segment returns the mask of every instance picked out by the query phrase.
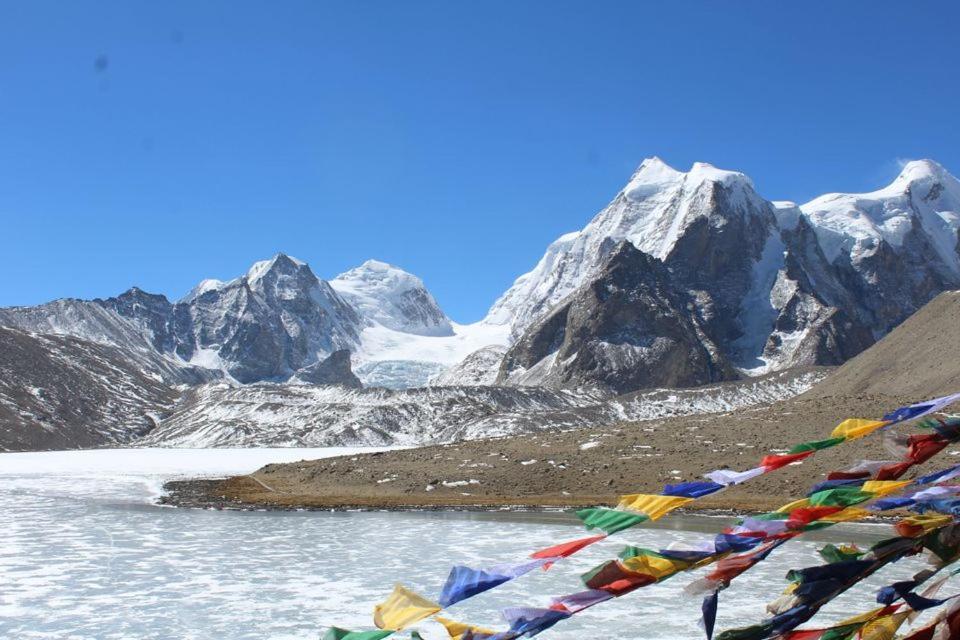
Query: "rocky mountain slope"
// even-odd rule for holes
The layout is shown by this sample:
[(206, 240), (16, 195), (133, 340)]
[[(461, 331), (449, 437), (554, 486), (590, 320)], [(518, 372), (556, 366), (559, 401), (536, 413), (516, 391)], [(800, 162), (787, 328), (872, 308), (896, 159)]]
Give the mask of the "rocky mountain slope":
[[(634, 285), (644, 280), (645, 295), (637, 287), (633, 295), (651, 302), (650, 292), (670, 292), (677, 301), (667, 315), (672, 326), (696, 328), (700, 345), (712, 357), (695, 359), (688, 383), (700, 383), (721, 371), (752, 375), (794, 366), (839, 364), (864, 350), (941, 291), (960, 287), (960, 182), (933, 161), (910, 162), (890, 186), (871, 194), (825, 196), (802, 206), (770, 202), (759, 196), (747, 176), (698, 163), (687, 173), (678, 172), (655, 158), (644, 162), (624, 189), (582, 231), (565, 235), (552, 244), (534, 270), (523, 276), (493, 305), (484, 323), (507, 327), (513, 340), (499, 381), (567, 386), (608, 386), (614, 377), (623, 385), (659, 385), (656, 374), (623, 379), (632, 362), (659, 373), (649, 349), (662, 336), (646, 322), (622, 315), (624, 295), (598, 296), (610, 288), (610, 271), (624, 270), (624, 257), (614, 253), (624, 240), (657, 262), (634, 260)], [(579, 327), (566, 327), (565, 309), (579, 309)]]
[(181, 365), (164, 358), (67, 336), (30, 334), (16, 329), (0, 327), (0, 450), (28, 450), (90, 447), (107, 444), (129, 443), (152, 430), (173, 407), (179, 394), (174, 384), (197, 384), (209, 379), (206, 372)]
[(913, 396), (944, 395), (960, 391), (960, 290), (941, 294), (909, 318), (876, 344), (834, 371), (825, 382), (809, 392), (810, 396), (829, 397), (836, 395), (875, 394), (905, 394)]
[(670, 274), (660, 260), (642, 252), (624, 240), (615, 249), (595, 280), (577, 290), (526, 331), (505, 356), (498, 379), (500, 384), (541, 385), (555, 387), (597, 387), (617, 394), (653, 387), (689, 387), (738, 378), (737, 373), (706, 335), (700, 318), (687, 310), (695, 303), (685, 292), (670, 287)]

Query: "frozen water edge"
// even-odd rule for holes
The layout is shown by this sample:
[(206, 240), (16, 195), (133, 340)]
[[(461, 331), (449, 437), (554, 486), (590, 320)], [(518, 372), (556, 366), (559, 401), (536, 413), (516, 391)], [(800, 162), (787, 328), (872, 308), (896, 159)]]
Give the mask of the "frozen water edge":
[[(194, 639), (317, 639), (325, 625), (370, 628), (372, 605), (386, 595), (397, 581), (435, 598), (451, 565), (483, 566), (522, 559), (533, 550), (581, 535), (577, 526), (522, 514), (255, 512), (161, 509), (146, 505), (161, 482), (174, 477), (247, 473), (267, 462), (354, 453), (362, 449), (199, 450), (142, 449), (0, 455), (0, 638), (128, 640), (187, 638)], [(509, 605), (546, 605), (549, 596), (579, 590), (578, 575), (602, 560), (615, 556), (624, 543), (655, 548), (670, 542), (699, 540), (724, 526), (718, 518), (701, 518), (696, 528), (683, 518), (671, 517), (658, 528), (638, 528), (593, 546), (548, 572), (536, 572), (455, 607), (449, 615), (480, 624), (500, 626), (498, 610)], [(678, 640), (699, 638), (699, 600), (682, 598), (682, 587), (700, 574), (687, 574), (595, 608), (547, 632), (543, 637), (564, 640), (587, 637), (650, 638)], [(763, 604), (785, 585), (782, 577), (788, 568), (819, 563), (812, 540), (789, 544), (722, 595), (718, 628), (753, 622), (763, 615)], [(827, 620), (870, 607), (875, 586), (910, 575), (921, 563), (912, 560), (897, 564), (831, 607)], [(635, 625), (638, 615), (659, 620), (655, 628)], [(848, 536), (864, 539), (863, 529), (847, 529)], [(890, 529), (865, 535), (874, 539)]]
[[(250, 473), (266, 464), (307, 460), (395, 449), (400, 447), (321, 447), (317, 448), (240, 448), (224, 449), (174, 448), (109, 449), (0, 453), (0, 479), (9, 476), (43, 476), (64, 479), (71, 478), (102, 479), (108, 482), (112, 481), (119, 492), (114, 498), (138, 497), (147, 502), (154, 502), (162, 493), (162, 484), (171, 479), (205, 477), (212, 478)], [(145, 495), (123, 495), (123, 486), (132, 482), (146, 485), (150, 491)]]

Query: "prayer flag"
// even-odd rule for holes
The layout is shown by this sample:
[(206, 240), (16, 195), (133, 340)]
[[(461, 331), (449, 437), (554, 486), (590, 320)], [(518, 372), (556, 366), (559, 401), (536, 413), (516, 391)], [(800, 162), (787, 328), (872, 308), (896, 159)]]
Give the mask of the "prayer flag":
[(374, 623), (379, 629), (401, 630), (440, 611), (442, 607), (438, 604), (427, 599), (411, 591), (402, 585), (396, 584), (392, 593), (384, 602), (377, 605), (374, 610)]

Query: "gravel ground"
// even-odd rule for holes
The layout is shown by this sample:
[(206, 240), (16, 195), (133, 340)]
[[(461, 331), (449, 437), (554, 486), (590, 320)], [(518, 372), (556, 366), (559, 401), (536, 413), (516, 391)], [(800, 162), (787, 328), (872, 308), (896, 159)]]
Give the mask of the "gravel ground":
[[(412, 449), (270, 465), (250, 475), (215, 481), (171, 483), (168, 502), (190, 506), (281, 508), (427, 508), (570, 507), (613, 503), (623, 493), (658, 493), (665, 483), (693, 480), (716, 468), (749, 469), (765, 454), (781, 452), (799, 442), (825, 438), (836, 424), (849, 417), (878, 418), (885, 412), (915, 399), (889, 396), (822, 396), (822, 392), (814, 397), (803, 396), (765, 407), (725, 414), (684, 417), (613, 425), (609, 427), (471, 441)], [(890, 459), (878, 435), (819, 452), (801, 465), (791, 466), (695, 503), (698, 509), (740, 511), (772, 509), (803, 493), (829, 471), (845, 467), (861, 459)], [(926, 465), (929, 470), (957, 460), (960, 447), (951, 448)]]

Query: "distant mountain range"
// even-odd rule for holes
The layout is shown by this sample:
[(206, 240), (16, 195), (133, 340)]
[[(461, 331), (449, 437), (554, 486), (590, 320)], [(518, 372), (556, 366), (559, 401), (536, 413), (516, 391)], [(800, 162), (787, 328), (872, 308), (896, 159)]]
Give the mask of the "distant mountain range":
[[(503, 392), (482, 391), (485, 414), (594, 406), (599, 399), (644, 389), (689, 387), (732, 381), (802, 366), (840, 364), (872, 345), (942, 291), (960, 288), (960, 181), (929, 159), (907, 163), (892, 185), (867, 194), (828, 194), (803, 205), (765, 200), (745, 175), (699, 163), (683, 173), (654, 158), (644, 161), (625, 187), (580, 231), (560, 236), (531, 271), (520, 277), (479, 322), (463, 326), (450, 320), (418, 277), (373, 259), (331, 280), (320, 279), (306, 263), (283, 254), (254, 264), (247, 273), (230, 281), (204, 280), (179, 302), (133, 288), (114, 298), (89, 300), (64, 299), (37, 306), (0, 308), (0, 369), (10, 378), (0, 397), (0, 447), (86, 446), (109, 441), (125, 442), (152, 432), (187, 397), (230, 402), (230, 394), (185, 391), (205, 384), (233, 390), (255, 384), (377, 386), (398, 390), (427, 386), (498, 386)], [(101, 399), (93, 427), (69, 410), (72, 387)], [(440, 431), (424, 426), (413, 430), (426, 438)], [(354, 424), (339, 433), (362, 432), (369, 426)], [(32, 362), (45, 362), (50, 367), (26, 372)], [(351, 401), (366, 402), (372, 395), (360, 393)], [(464, 405), (464, 391), (449, 402)], [(283, 442), (283, 433), (273, 433), (270, 442)], [(32, 437), (11, 436), (33, 428)], [(360, 440), (387, 442), (390, 436)]]

